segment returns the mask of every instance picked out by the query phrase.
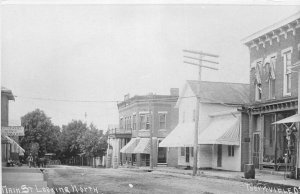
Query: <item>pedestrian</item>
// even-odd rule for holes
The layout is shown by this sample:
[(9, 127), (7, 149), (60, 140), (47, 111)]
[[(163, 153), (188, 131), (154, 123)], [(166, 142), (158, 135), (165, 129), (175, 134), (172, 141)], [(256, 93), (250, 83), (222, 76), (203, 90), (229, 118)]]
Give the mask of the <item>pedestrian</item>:
[(28, 159), (29, 167), (30, 169), (33, 164), (33, 157), (31, 153), (30, 154), (27, 159)]

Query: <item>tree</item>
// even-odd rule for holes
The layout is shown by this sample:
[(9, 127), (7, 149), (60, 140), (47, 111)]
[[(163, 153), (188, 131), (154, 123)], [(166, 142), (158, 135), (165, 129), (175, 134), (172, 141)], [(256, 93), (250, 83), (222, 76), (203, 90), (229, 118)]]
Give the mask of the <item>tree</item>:
[(64, 158), (69, 158), (73, 156), (74, 157), (80, 154), (81, 153), (80, 146), (80, 142), (79, 140), (88, 128), (86, 124), (79, 120), (73, 120), (73, 121), (62, 127), (62, 133), (60, 139), (60, 145), (63, 159)]
[(92, 124), (90, 126), (81, 137), (81, 138), (78, 139), (78, 144), (79, 142), (81, 152), (87, 157), (91, 157), (93, 158), (99, 156), (103, 156), (105, 153), (106, 148), (107, 150), (107, 136), (103, 135), (103, 132), (99, 130)]
[[(49, 117), (47, 117), (45, 113), (41, 109), (37, 109), (28, 113), (21, 118), (21, 124), (24, 128), (25, 135), (22, 137), (20, 139), (21, 146), (27, 151), (32, 152), (38, 152), (31, 154), (36, 154), (40, 157), (44, 156), (47, 152), (56, 153), (59, 151), (58, 143), (60, 134), (60, 128), (54, 125)], [(25, 153), (28, 154), (30, 153)]]

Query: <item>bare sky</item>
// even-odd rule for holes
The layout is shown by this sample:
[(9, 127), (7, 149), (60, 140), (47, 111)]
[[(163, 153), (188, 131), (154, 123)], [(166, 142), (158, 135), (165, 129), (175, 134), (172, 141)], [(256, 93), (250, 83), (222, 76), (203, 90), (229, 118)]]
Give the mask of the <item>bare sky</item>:
[[(300, 10), (300, 6), (274, 6), (184, 5), (13, 5), (3, 5), (2, 10), (2, 62), (1, 77), (2, 85), (12, 90), (16, 98), (15, 102), (10, 102), (10, 125), (19, 125), (21, 116), (37, 108), (43, 109), (56, 125), (66, 124), (73, 119), (80, 119), (85, 120), (85, 111), (87, 115), (87, 123), (92, 122), (102, 129), (106, 129), (108, 124), (118, 123), (118, 110), (115, 102), (73, 102), (77, 101), (110, 101), (123, 100), (124, 94), (141, 95), (151, 92), (158, 94), (169, 94), (169, 89), (173, 87), (181, 89), (186, 80), (197, 79), (197, 67), (183, 63), (183, 49), (198, 50), (219, 55), (219, 71), (209, 70), (203, 70), (202, 80), (249, 83), (249, 56), (248, 49), (241, 43), (241, 39)], [(53, 101), (49, 99), (65, 100), (67, 101)]]

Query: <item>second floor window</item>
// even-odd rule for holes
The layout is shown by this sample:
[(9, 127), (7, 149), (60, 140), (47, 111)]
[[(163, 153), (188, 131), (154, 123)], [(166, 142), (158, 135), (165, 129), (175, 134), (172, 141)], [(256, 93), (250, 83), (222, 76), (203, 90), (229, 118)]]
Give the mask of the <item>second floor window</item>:
[(160, 113), (159, 116), (159, 129), (166, 129), (166, 114), (164, 113)]
[(133, 121), (133, 130), (136, 130), (136, 115), (133, 115), (132, 119)]
[(151, 118), (150, 114), (147, 114), (146, 117), (146, 128), (148, 131), (151, 127)]
[(289, 50), (283, 53), (284, 72), (284, 84), (283, 91), (284, 89), (283, 94), (286, 95), (291, 95), (291, 78), (292, 74), (291, 67), (291, 54), (292, 52), (293, 51)]
[(120, 118), (120, 123), (119, 126), (120, 124), (120, 129), (123, 129), (123, 118)]
[(147, 115), (144, 114), (140, 115), (140, 129), (146, 129), (146, 116)]
[(275, 99), (275, 71), (276, 59), (276, 55), (271, 56), (273, 57), (268, 58), (268, 59), (265, 63), (265, 69), (267, 80), (266, 80), (268, 84), (268, 99)]
[(127, 117), (127, 129), (130, 130), (131, 130), (131, 117)]
[(255, 73), (255, 101), (260, 101), (262, 97), (262, 93), (261, 80), (261, 75), (262, 61), (260, 60), (256, 62)]

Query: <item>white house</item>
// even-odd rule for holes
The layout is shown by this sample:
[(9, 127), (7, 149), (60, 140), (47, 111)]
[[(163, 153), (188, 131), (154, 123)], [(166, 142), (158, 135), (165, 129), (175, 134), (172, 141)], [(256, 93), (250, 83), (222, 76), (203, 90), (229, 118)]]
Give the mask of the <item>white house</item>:
[(178, 165), (184, 167), (193, 166), (193, 151), (196, 101), (197, 87), (199, 87), (199, 111), (198, 162), (197, 161), (198, 168), (213, 168), (227, 170), (240, 171), (243, 164), (248, 162), (248, 158), (242, 157), (241, 148), (245, 149), (245, 153), (248, 153), (247, 142), (243, 142), (246, 138), (242, 138), (241, 131), (242, 121), (248, 119), (247, 115), (239, 111), (243, 104), (249, 103), (249, 85), (247, 84), (198, 81), (187, 81), (178, 100), (176, 105), (179, 109), (179, 122), (175, 129), (160, 143), (159, 147), (178, 147)]

